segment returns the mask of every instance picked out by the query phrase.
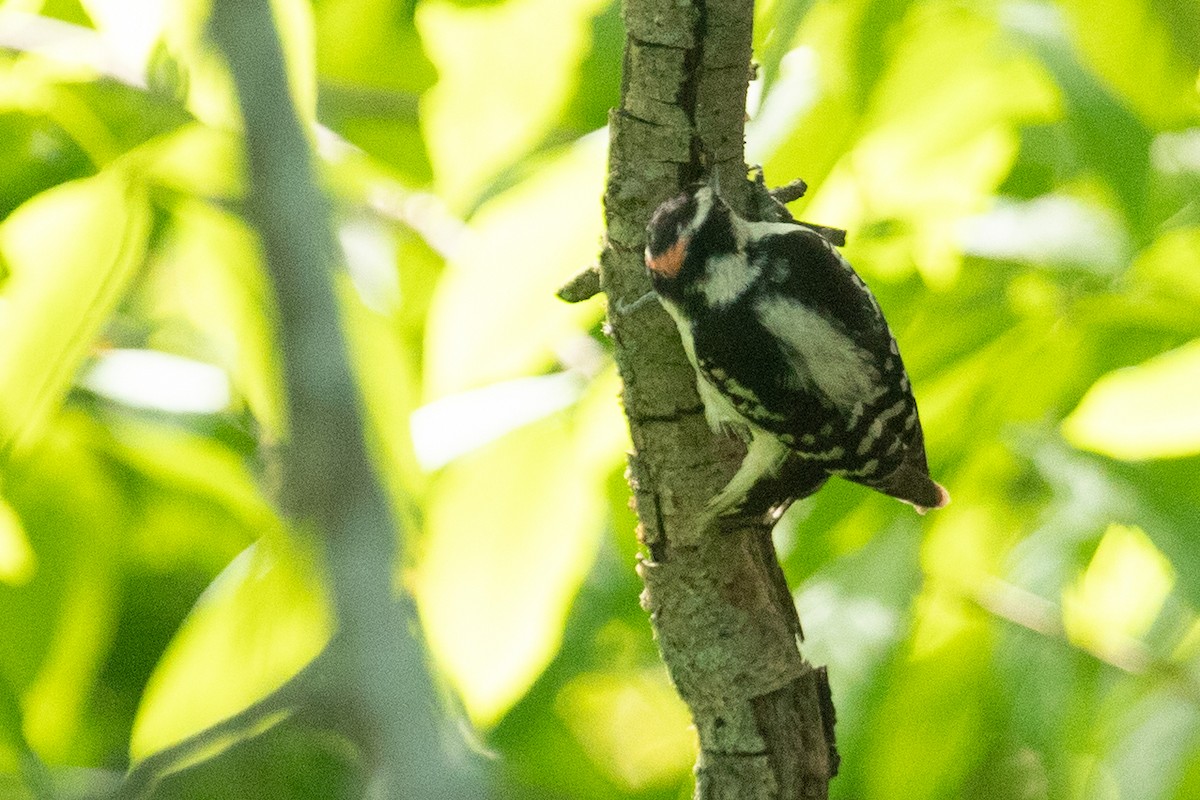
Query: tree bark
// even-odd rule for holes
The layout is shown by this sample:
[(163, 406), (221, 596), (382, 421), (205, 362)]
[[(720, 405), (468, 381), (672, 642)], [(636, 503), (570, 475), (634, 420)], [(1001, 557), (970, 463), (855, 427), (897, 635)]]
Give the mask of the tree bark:
[(683, 352), (675, 326), (657, 303), (634, 304), (651, 289), (643, 261), (646, 223), (658, 204), (717, 169), (723, 195), (744, 214), (753, 204), (743, 153), (744, 108), (750, 69), (753, 0), (625, 0), (626, 38), (621, 106), (610, 114), (610, 164), (606, 195), (607, 241), (600, 262), (600, 286), (608, 297), (609, 325), (624, 386), (623, 398), (635, 449), (629, 471), (646, 552), (638, 567), (646, 587), (642, 599), (673, 682), (691, 710), (700, 739), (696, 798), (825, 798), (838, 763), (832, 735), (833, 714), (824, 673), (805, 662), (798, 651), (799, 621), (775, 554), (768, 525), (743, 524), (723, 531), (700, 525), (704, 505), (730, 478), (745, 452), (739, 443), (710, 433), (695, 386), (695, 375)]

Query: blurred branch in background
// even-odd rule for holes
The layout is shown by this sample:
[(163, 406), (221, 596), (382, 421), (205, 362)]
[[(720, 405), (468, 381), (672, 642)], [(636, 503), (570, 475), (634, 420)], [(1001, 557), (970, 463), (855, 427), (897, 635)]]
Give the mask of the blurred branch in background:
[(243, 120), (249, 188), (248, 213), (259, 234), (274, 289), (284, 366), (289, 434), (283, 457), (283, 501), (286, 513), (303, 529), (311, 525), (321, 536), (336, 609), (337, 630), (328, 655), (334, 677), (324, 685), (331, 694), (315, 699), (374, 761), (381, 796), (392, 798), (457, 798), (481, 796), (480, 786), (468, 768), (465, 746), (448, 724), (432, 680), (411, 602), (394, 598), (393, 579), (398, 546), (397, 526), (370, 463), (363, 438), (359, 394), (352, 376), (333, 288), (333, 271), (340, 260), (332, 231), (329, 203), (314, 181), (309, 144), (292, 104), (279, 43), (267, 0), (216, 0), (211, 17), (211, 34), (227, 58), (237, 89)]

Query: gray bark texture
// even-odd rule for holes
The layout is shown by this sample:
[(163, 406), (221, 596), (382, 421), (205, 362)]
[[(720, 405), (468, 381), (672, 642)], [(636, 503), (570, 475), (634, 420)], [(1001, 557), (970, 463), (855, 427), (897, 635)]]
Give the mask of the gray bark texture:
[(608, 299), (609, 325), (624, 386), (623, 398), (635, 448), (629, 471), (646, 552), (638, 567), (645, 586), (642, 599), (673, 682), (691, 710), (700, 740), (695, 797), (704, 800), (825, 798), (838, 761), (833, 742), (833, 710), (824, 673), (805, 662), (798, 649), (799, 622), (766, 525), (701, 526), (704, 504), (730, 479), (744, 453), (740, 444), (709, 431), (695, 386), (695, 375), (683, 352), (675, 326), (657, 303), (634, 303), (651, 289), (643, 261), (646, 225), (655, 207), (715, 168), (724, 196), (743, 213), (753, 216), (754, 184), (746, 180), (743, 146), (745, 98), (750, 71), (753, 0), (626, 0), (624, 12), (627, 33), (621, 106), (610, 114), (610, 167), (606, 194), (607, 242), (600, 261), (600, 284)]

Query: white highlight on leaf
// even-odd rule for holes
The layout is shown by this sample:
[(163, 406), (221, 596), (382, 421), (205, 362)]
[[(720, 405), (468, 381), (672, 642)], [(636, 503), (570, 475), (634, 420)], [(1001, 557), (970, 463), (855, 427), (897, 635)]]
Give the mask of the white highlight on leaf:
[(409, 419), (411, 436), (417, 459), (423, 469), (432, 471), (510, 432), (569, 406), (579, 398), (585, 383), (581, 376), (573, 372), (563, 372), (550, 375), (521, 378), (503, 382), (436, 400), (413, 411)]
[(99, 395), (131, 407), (172, 413), (215, 414), (228, 408), (231, 401), (230, 381), (225, 371), (216, 366), (176, 355), (147, 349), (111, 349), (103, 352), (78, 381), (81, 386)]
[(1009, 260), (1063, 268), (1082, 268), (1104, 273), (1112, 272), (1127, 264), (1131, 246), (1120, 222), (1114, 214), (1095, 204), (1063, 195), (1047, 195), (1030, 201), (1016, 202), (999, 200), (986, 212), (963, 220), (959, 227), (958, 238), (965, 253), (986, 258)]
[(802, 45), (790, 51), (781, 59), (779, 73), (765, 97), (760, 97), (761, 103), (756, 103), (753, 94), (756, 86), (761, 93), (762, 79), (751, 83), (751, 92), (748, 98), (748, 111), (751, 118), (746, 127), (746, 150), (752, 161), (763, 161), (779, 147), (793, 131), (798, 121), (816, 102), (820, 92), (819, 55), (816, 49)]

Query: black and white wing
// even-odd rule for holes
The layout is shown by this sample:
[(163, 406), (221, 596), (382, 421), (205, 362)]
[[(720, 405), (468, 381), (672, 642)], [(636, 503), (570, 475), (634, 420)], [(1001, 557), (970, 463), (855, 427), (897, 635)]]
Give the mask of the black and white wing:
[(942, 506), (948, 500), (944, 490), (929, 478), (918, 410), (896, 342), (874, 296), (844, 258), (822, 236), (796, 225), (766, 224), (750, 227), (763, 235), (750, 237), (747, 256), (766, 270), (759, 294), (753, 299), (755, 316), (770, 338), (777, 342), (788, 367), (780, 373), (784, 390), (804, 396), (779, 418), (755, 421), (803, 454), (824, 461), (828, 470), (925, 508)]

